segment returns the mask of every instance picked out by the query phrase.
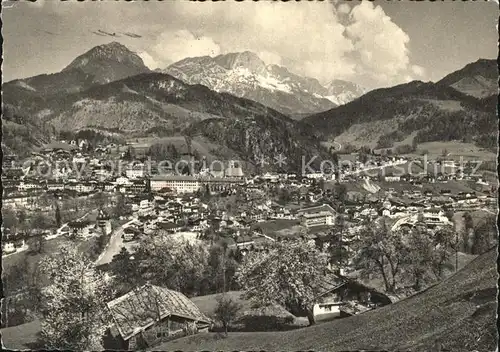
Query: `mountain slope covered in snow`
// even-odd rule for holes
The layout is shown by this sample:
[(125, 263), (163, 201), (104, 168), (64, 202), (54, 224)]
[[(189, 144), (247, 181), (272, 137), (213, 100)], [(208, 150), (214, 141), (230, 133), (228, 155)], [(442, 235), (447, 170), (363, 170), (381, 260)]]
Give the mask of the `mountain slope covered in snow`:
[(187, 83), (204, 85), (218, 92), (225, 92), (256, 101), (290, 116), (305, 115), (328, 110), (338, 105), (344, 104), (360, 96), (365, 90), (350, 82), (335, 80), (325, 87), (316, 79), (300, 76), (281, 66), (275, 65), (266, 65), (255, 53), (247, 52), (225, 54), (213, 58), (208, 56), (184, 59), (169, 66), (163, 71)]

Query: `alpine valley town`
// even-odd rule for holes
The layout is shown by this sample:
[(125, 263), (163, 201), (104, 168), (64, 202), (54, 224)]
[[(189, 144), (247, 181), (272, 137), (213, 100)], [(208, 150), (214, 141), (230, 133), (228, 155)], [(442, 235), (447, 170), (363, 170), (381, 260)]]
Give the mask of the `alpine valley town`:
[(498, 130), (497, 3), (485, 3), (325, 2), (54, 2), (15, 2), (3, 11), (2, 156), (2, 290), (1, 332), (3, 348), (14, 350), (145, 350), (490, 351), (497, 350)]

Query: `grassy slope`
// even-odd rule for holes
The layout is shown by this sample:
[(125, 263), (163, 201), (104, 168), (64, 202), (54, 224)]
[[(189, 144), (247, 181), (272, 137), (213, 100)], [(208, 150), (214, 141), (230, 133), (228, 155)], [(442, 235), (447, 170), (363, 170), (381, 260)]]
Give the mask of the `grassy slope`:
[(459, 141), (436, 141), (434, 142), (427, 142), (418, 144), (417, 152), (413, 154), (407, 154), (410, 156), (417, 157), (421, 157), (421, 152), (427, 151), (428, 159), (432, 160), (441, 157), (445, 149), (449, 153), (446, 159), (460, 161), (461, 157), (465, 160), (496, 160), (496, 154), (491, 151), (479, 147), (471, 143), (463, 143)]
[(438, 341), (443, 349), (449, 351), (494, 350), (497, 338), (495, 326), (496, 316), (496, 291), (497, 273), (495, 264), (497, 253), (495, 249), (474, 260), (465, 268), (444, 281), (415, 296), (383, 308), (356, 316), (290, 332), (268, 333), (232, 333), (224, 340), (214, 334), (203, 334), (181, 339), (156, 347), (155, 350), (243, 350), (247, 349), (258, 350), (303, 350), (310, 349), (328, 351), (374, 349), (429, 351)]
[(6, 328), (1, 330), (2, 340), (2, 347), (12, 350), (22, 350), (36, 348), (37, 344), (38, 335), (41, 329), (40, 320), (34, 320), (32, 322), (12, 327)]
[[(212, 316), (214, 312), (217, 305), (217, 299), (220, 294), (213, 294), (209, 295), (190, 298), (197, 305), (201, 312), (208, 316)], [(243, 291), (230, 291), (225, 294), (234, 301), (242, 305), (242, 310), (246, 310), (251, 308), (252, 306), (251, 302), (242, 298)]]

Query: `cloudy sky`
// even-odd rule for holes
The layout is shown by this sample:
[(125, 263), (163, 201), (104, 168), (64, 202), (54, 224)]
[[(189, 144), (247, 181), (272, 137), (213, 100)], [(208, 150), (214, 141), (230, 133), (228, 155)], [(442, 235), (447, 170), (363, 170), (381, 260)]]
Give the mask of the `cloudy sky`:
[[(187, 57), (219, 54), (247, 50), (255, 52), (267, 63), (281, 64), (296, 73), (314, 77), (325, 83), (333, 79), (346, 79), (370, 88), (388, 86), (415, 79), (434, 81), (478, 58), (497, 58), (497, 34), (498, 6), (497, 2), (478, 2), (351, 1), (341, 0), (318, 2), (274, 2), (262, 0), (258, 2), (228, 0), (224, 2), (156, 1), (117, 2), (109, 0), (77, 3), (73, 1), (39, 0), (35, 3), (18, 2), (3, 10), (4, 61), (3, 66), (4, 81), (58, 71), (67, 65), (77, 56), (96, 45), (118, 41), (140, 54), (150, 68), (163, 68), (174, 62)], [(91, 32), (100, 30), (116, 33), (118, 37), (100, 36)], [(135, 33), (142, 38), (132, 38), (121, 33)]]

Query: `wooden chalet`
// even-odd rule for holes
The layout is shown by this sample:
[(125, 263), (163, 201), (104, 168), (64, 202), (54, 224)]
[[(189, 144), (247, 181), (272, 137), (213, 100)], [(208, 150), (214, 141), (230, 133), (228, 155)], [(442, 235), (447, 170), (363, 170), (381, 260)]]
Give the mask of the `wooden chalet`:
[(162, 287), (146, 284), (108, 303), (107, 306), (110, 312), (113, 322), (104, 339), (104, 349), (129, 350), (146, 349), (172, 339), (200, 332), (207, 332), (211, 324), (211, 320), (202, 313), (197, 306), (182, 293)]
[(316, 322), (329, 320), (337, 318), (350, 316), (362, 313), (380, 306), (391, 304), (392, 301), (390, 297), (372, 288), (365, 285), (354, 279), (339, 275), (328, 273), (322, 281), (317, 283), (320, 293), (316, 298), (316, 303), (313, 308), (313, 317)]

